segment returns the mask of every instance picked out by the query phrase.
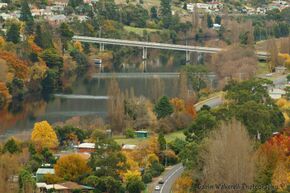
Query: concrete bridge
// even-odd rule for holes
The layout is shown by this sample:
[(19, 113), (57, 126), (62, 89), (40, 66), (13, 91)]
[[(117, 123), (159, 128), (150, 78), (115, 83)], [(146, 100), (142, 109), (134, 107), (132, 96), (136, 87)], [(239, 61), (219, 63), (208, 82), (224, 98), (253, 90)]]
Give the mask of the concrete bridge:
[[(148, 48), (155, 49), (173, 50), (178, 51), (184, 51), (186, 54), (186, 62), (188, 63), (190, 60), (190, 53), (192, 52), (205, 53), (214, 54), (224, 50), (221, 48), (204, 47), (196, 46), (180, 45), (163, 43), (149, 42), (136, 41), (126, 40), (115, 39), (101, 38), (94, 37), (80, 36), (73, 36), (72, 40), (77, 41), (91, 43), (96, 43), (100, 44), (100, 50), (104, 52), (104, 46), (107, 45), (116, 45), (123, 46), (138, 47), (143, 49), (143, 61), (144, 67), (146, 70), (147, 50)], [(269, 58), (270, 57), (269, 53), (257, 51), (256, 53), (258, 58), (261, 60), (265, 60)]]

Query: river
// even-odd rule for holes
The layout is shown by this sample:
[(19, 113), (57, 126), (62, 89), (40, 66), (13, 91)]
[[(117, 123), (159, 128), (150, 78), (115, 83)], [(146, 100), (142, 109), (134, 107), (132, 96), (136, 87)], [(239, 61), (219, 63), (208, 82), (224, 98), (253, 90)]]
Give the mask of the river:
[(150, 73), (144, 74), (140, 73), (124, 74), (94, 74), (90, 80), (84, 79), (75, 81), (72, 87), (72, 93), (68, 94), (60, 93), (55, 94), (52, 100), (46, 102), (43, 100), (32, 100), (24, 102), (24, 104), (18, 106), (16, 105), (7, 107), (7, 108), (0, 112), (0, 141), (6, 140), (8, 137), (14, 136), (19, 139), (24, 140), (29, 138), (32, 129), (35, 122), (46, 120), (52, 124), (57, 122), (66, 120), (72, 117), (76, 116), (97, 115), (101, 117), (106, 117), (106, 109), (108, 97), (107, 94), (107, 89), (110, 81), (113, 76), (116, 78), (122, 91), (133, 89), (136, 96), (143, 96), (151, 98), (152, 94), (152, 90), (158, 79), (162, 81), (164, 86), (164, 95), (173, 96), (177, 93), (178, 77), (179, 77), (177, 73)]

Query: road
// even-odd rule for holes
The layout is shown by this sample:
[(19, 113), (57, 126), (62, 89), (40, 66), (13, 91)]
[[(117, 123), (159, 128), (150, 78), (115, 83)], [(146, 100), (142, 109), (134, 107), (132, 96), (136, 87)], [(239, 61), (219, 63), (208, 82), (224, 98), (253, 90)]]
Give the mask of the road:
[[(171, 169), (172, 170), (167, 171), (167, 172), (164, 177), (163, 180), (165, 182), (162, 186), (160, 191), (156, 191), (153, 193), (170, 193), (171, 191), (172, 186), (177, 178), (181, 175), (184, 169), (182, 165), (183, 164), (178, 164)], [(221, 94), (200, 102), (195, 105), (196, 110), (198, 111), (203, 105), (207, 105), (213, 108), (223, 104), (224, 100), (223, 99), (223, 95), (221, 92)], [(283, 84), (285, 84), (286, 80), (286, 76), (283, 75), (278, 77), (273, 80), (273, 84), (276, 86)]]
[(172, 170), (167, 171), (163, 178), (164, 184), (162, 185), (158, 185), (162, 187), (161, 188), (160, 191), (155, 191), (152, 193), (170, 193), (171, 191), (172, 186), (176, 179), (180, 176), (181, 176), (182, 172), (183, 172), (184, 168), (181, 163), (176, 165), (171, 169)]

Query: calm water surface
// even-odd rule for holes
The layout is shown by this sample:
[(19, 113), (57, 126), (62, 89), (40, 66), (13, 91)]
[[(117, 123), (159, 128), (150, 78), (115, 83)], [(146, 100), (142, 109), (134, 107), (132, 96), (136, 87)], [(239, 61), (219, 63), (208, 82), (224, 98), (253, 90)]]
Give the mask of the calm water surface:
[[(75, 116), (97, 115), (102, 117), (106, 117), (107, 90), (110, 80), (110, 75), (101, 77), (96, 75), (90, 80), (80, 80), (75, 82), (72, 87), (72, 93), (70, 94), (59, 93), (55, 95), (51, 101), (47, 102), (41, 100), (26, 102), (21, 106), (16, 106), (10, 107), (0, 113), (0, 142), (12, 136), (15, 136), (20, 139), (27, 139), (29, 136), (35, 122), (45, 120), (52, 124), (56, 122), (63, 121)], [(165, 88), (164, 93), (169, 96), (174, 96), (177, 90), (178, 74), (151, 74), (147, 75), (137, 74), (123, 74), (122, 76), (114, 75), (118, 81), (122, 91), (129, 90), (133, 88), (136, 96), (144, 96), (150, 98), (152, 87), (156, 82), (156, 77), (162, 80)]]

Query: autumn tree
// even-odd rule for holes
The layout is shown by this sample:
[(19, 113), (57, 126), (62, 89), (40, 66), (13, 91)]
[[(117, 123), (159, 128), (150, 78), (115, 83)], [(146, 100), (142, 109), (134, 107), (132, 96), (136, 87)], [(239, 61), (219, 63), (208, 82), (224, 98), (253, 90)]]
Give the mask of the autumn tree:
[[(25, 163), (27, 163), (29, 156), (27, 151), (23, 151), (22, 153), (18, 154), (13, 154), (7, 153), (1, 154), (0, 159), (0, 184), (1, 190), (2, 192), (11, 193), (20, 192), (19, 187), (16, 185), (11, 181), (11, 177), (18, 176), (18, 175)], [(27, 193), (31, 193), (34, 191), (27, 191)]]
[(90, 169), (85, 159), (80, 155), (76, 154), (72, 154), (70, 155), (66, 155), (60, 158), (57, 162), (54, 167), (56, 175), (64, 179), (65, 180), (71, 181), (75, 181), (82, 175), (90, 173)]
[(125, 114), (124, 103), (124, 96), (119, 87), (119, 85), (116, 79), (112, 79), (110, 82), (108, 89), (108, 93), (107, 95), (109, 96), (108, 103), (108, 117), (110, 121), (112, 130), (114, 132), (123, 132), (125, 122), (124, 121)]
[(153, 79), (153, 83), (151, 84), (150, 91), (150, 95), (153, 100), (153, 102), (156, 102), (160, 97), (164, 95), (164, 81), (158, 77), (154, 77)]
[(267, 51), (270, 53), (271, 57), (270, 61), (268, 61), (268, 66), (269, 72), (272, 72), (277, 65), (279, 64), (278, 55), (279, 52), (278, 49), (275, 39), (270, 39), (272, 40), (268, 40), (267, 43), (266, 48), (267, 46)]
[(179, 97), (184, 100), (186, 100), (188, 96), (188, 80), (187, 73), (185, 71), (181, 71), (180, 73), (179, 82)]
[[(203, 182), (207, 184), (253, 184), (254, 180), (253, 148), (252, 143), (247, 133), (247, 131), (243, 125), (235, 120), (230, 121), (232, 122), (220, 124), (222, 125), (211, 134), (208, 140), (208, 145), (202, 156), (204, 161), (203, 174)], [(213, 189), (215, 190), (210, 190), (207, 192), (223, 193), (224, 190)], [(245, 192), (242, 190), (238, 190), (235, 192)]]
[[(289, 180), (289, 144), (289, 127), (279, 134), (272, 137), (265, 143), (260, 146), (256, 153), (256, 158), (257, 172), (255, 183), (263, 186), (271, 184), (276, 187), (279, 192), (286, 191)], [(268, 190), (267, 193), (271, 191), (272, 190)]]
[(214, 56), (210, 66), (214, 70), (221, 81), (225, 83), (229, 80), (246, 80), (254, 76), (257, 69), (257, 58), (254, 51), (250, 48), (245, 48), (234, 46), (223, 51)]
[(53, 149), (57, 148), (58, 144), (58, 141), (57, 136), (51, 125), (46, 121), (41, 121), (43, 122), (38, 122), (34, 124), (34, 127), (31, 135), (31, 139), (33, 143), (35, 143), (37, 150), (40, 151), (45, 148)]

